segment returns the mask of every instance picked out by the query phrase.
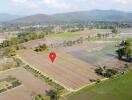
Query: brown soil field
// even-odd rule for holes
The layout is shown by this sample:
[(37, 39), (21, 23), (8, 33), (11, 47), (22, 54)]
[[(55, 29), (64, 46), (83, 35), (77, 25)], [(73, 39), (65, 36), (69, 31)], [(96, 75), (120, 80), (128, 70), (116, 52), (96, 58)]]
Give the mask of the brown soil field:
[(0, 100), (32, 100), (32, 92), (28, 91), (28, 89), (22, 85), (22, 86), (17, 87), (8, 91), (1, 94), (0, 95)]
[(0, 73), (0, 78), (7, 77), (7, 76), (11, 76), (15, 77), (22, 82), (22, 85), (8, 91), (4, 92), (0, 94), (0, 100), (32, 100), (33, 96), (35, 96), (37, 94), (45, 94), (47, 90), (48, 91), (52, 89), (53, 88), (40, 80), (34, 77), (31, 73), (27, 71), (23, 68), (22, 67), (17, 69), (11, 70), (10, 70)]
[(106, 59), (105, 58), (98, 63), (96, 64), (98, 65), (105, 66), (109, 68), (118, 68), (116, 69), (124, 68), (125, 63), (126, 64), (130, 64), (129, 63), (122, 61), (119, 60), (115, 58), (109, 57)]
[(62, 52), (69, 52), (83, 50), (89, 50), (90, 52), (90, 50), (102, 48), (108, 45), (111, 45), (115, 43), (109, 42), (105, 42), (107, 43), (103, 42), (101, 43), (100, 41), (99, 43), (93, 42), (88, 42), (90, 43), (85, 43), (71, 46), (67, 47), (63, 47), (56, 49), (57, 51)]
[(71, 41), (76, 40), (79, 38), (77, 37), (66, 38), (52, 37), (45, 37), (47, 38), (38, 39), (29, 41), (25, 43), (22, 43), (21, 45), (27, 48), (34, 48), (38, 46), (40, 44), (42, 44), (46, 43), (48, 45), (53, 44), (62, 43), (66, 40), (73, 40)]
[(57, 81), (58, 81), (62, 84), (66, 86), (67, 88), (76, 89), (80, 88), (80, 87), (89, 83), (91, 83), (90, 80), (90, 79), (94, 79), (95, 80), (101, 77), (95, 74), (93, 66), (80, 60), (75, 58), (72, 56), (65, 53), (61, 53), (56, 51), (57, 57), (54, 63), (51, 62), (49, 58), (49, 52), (44, 52), (38, 53), (34, 51), (30, 50), (26, 50), (18, 53), (21, 58), (28, 63), (34, 67), (35, 67), (42, 72), (46, 74), (50, 77)]
[(79, 34), (82, 36), (93, 36), (99, 33), (110, 33), (112, 31), (109, 29), (86, 29), (83, 31), (74, 32), (74, 33)]

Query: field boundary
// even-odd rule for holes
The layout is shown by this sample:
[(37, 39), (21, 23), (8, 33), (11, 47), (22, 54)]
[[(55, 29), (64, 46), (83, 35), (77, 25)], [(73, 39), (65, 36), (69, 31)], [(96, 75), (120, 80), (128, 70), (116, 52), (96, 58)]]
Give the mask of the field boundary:
[[(89, 86), (91, 86), (95, 84), (96, 84), (96, 82), (92, 82), (92, 83), (87, 84), (79, 88), (74, 90), (75, 91), (71, 91), (62, 95), (61, 96), (67, 100), (65, 96), (75, 92), (77, 92)], [(100, 80), (101, 82), (109, 79), (110, 78), (104, 78)]]
[(41, 73), (43, 73), (41, 74), (47, 77), (48, 77), (54, 81), (52, 82), (54, 82), (60, 85), (66, 89), (67, 90), (72, 92), (73, 91), (75, 90), (71, 88), (69, 88), (62, 83), (49, 76), (45, 73), (39, 70), (34, 66), (31, 64), (30, 64), (19, 56), (20, 55), (16, 55), (16, 57), (23, 61), (26, 65), (28, 65), (32, 68), (40, 72)]
[(15, 70), (21, 68), (21, 65), (20, 67), (12, 68), (2, 71), (0, 71), (0, 74), (5, 73), (9, 71)]
[[(73, 89), (66, 86), (62, 83), (51, 77), (45, 73), (41, 71), (31, 64), (30, 64), (21, 57), (18, 55), (16, 55), (16, 57), (23, 61), (26, 65), (28, 65), (32, 68), (40, 72), (41, 73), (43, 73), (41, 74), (47, 77), (48, 77), (54, 81), (52, 82), (54, 82), (62, 86), (67, 90), (69, 91), (69, 94), (73, 92), (76, 92), (88, 86), (95, 84), (97, 82), (93, 82), (82, 86), (77, 89)], [(109, 78), (104, 78), (100, 80), (103, 81)], [(63, 95), (65, 95), (64, 93)]]
[(1, 95), (14, 90), (23, 86), (23, 84), (22, 84), (18, 86), (14, 88), (13, 88), (1, 93), (0, 94)]

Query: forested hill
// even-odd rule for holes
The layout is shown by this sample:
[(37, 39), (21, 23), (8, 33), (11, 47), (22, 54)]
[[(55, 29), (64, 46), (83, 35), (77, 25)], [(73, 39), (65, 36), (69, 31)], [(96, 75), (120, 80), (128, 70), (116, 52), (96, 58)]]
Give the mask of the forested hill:
[(121, 11), (111, 10), (92, 10), (90, 11), (81, 11), (73, 12), (63, 13), (50, 15), (42, 14), (38, 14), (25, 17), (16, 19), (8, 22), (11, 23), (15, 23), (19, 24), (21, 23), (25, 24), (42, 23), (50, 24), (51, 22), (51, 24), (58, 23), (70, 23), (81, 22), (96, 21), (128, 21), (126, 22), (130, 21), (131, 23), (132, 19), (132, 13), (125, 12)]

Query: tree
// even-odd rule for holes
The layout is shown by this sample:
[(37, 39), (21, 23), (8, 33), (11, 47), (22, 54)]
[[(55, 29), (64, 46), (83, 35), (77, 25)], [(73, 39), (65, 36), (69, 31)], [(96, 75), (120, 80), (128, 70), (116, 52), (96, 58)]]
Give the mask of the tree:
[(116, 75), (117, 71), (118, 70), (112, 69), (106, 69), (105, 65), (103, 68), (101, 67), (96, 68), (95, 71), (96, 73), (105, 77), (111, 77), (115, 75)]
[(40, 46), (36, 47), (34, 51), (39, 52), (43, 51), (48, 50), (48, 48), (46, 44), (42, 44), (44, 45), (38, 45)]
[(123, 58), (121, 57), (125, 57), (127, 61), (128, 59), (128, 61), (131, 60), (132, 54), (132, 40), (131, 39), (127, 39), (127, 40), (121, 42), (119, 46), (118, 50), (116, 50), (117, 55), (118, 53), (118, 58), (121, 59)]
[(118, 48), (120, 49), (116, 50), (117, 55), (118, 53), (118, 58), (121, 59), (122, 59), (122, 58), (124, 55), (124, 49), (122, 48)]
[(119, 31), (115, 28), (113, 28), (112, 30), (112, 34), (113, 33), (117, 34), (118, 32)]
[(60, 94), (59, 90), (51, 90), (50, 93), (51, 100), (59, 100), (60, 96)]
[(8, 54), (10, 56), (15, 56), (16, 55), (16, 51), (14, 50), (10, 50)]

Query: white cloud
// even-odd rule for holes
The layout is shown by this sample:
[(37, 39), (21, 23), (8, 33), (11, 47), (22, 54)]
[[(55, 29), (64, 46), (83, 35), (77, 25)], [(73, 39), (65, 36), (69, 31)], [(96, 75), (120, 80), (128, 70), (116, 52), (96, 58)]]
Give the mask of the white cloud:
[[(58, 8), (56, 9), (63, 10), (67, 10), (75, 7), (75, 6), (70, 4), (70, 3), (65, 2), (65, 0), (42, 0), (43, 2), (44, 3), (50, 6), (51, 7)], [(70, 1), (69, 0), (69, 2), (70, 2)]]
[(50, 4), (56, 5), (57, 4), (57, 0), (43, 0), (45, 3)]
[(115, 0), (116, 2), (124, 5), (132, 3), (132, 1), (130, 0)]
[(29, 10), (31, 12), (37, 12), (35, 13), (40, 12), (42, 12), (42, 10), (40, 6), (34, 1), (36, 0), (12, 0), (12, 6), (13, 4), (14, 8), (16, 8), (20, 9), (18, 8), (25, 10)]
[(19, 3), (24, 3), (29, 1), (27, 0), (12, 0), (12, 2)]

